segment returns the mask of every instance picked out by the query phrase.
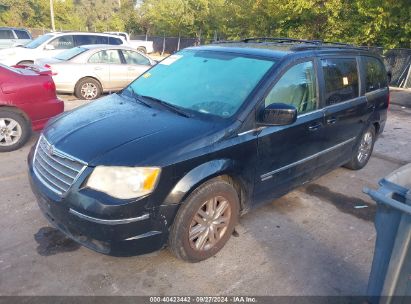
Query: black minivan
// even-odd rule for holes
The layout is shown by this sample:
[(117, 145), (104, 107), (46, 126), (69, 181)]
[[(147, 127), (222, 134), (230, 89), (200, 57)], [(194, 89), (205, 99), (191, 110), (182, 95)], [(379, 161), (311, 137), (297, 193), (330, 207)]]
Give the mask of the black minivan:
[(120, 92), (63, 114), (50, 122), (31, 151), (28, 160), (31, 185), (43, 213), (50, 222), (69, 237), (89, 248), (107, 254), (120, 256), (147, 253), (167, 245), (177, 257), (192, 262), (203, 260), (215, 255), (229, 239), (240, 215), (261, 204), (272, 201), (298, 186), (341, 166), (356, 170), (365, 166), (371, 155), (376, 138), (384, 129), (389, 101), (387, 75), (381, 58), (359, 47), (277, 38), (222, 43), (208, 46), (188, 48), (170, 56), (149, 70)]

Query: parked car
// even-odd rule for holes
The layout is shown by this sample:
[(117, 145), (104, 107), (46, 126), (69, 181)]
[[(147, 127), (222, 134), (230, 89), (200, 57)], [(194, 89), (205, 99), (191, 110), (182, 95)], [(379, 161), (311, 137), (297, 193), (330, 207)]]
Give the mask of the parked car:
[[(389, 94), (385, 69), (381, 58), (359, 48), (317, 42), (282, 39), (252, 40), (186, 49), (167, 58), (138, 78), (121, 92), (98, 100), (60, 117), (48, 126), (30, 153), (28, 161), (31, 184), (41, 209), (50, 222), (71, 238), (87, 247), (106, 254), (117, 255), (144, 253), (162, 248), (166, 243), (177, 257), (194, 263), (213, 256), (228, 242), (240, 215), (342, 165), (354, 170), (363, 168), (368, 162), (378, 135), (382, 133), (386, 122)], [(342, 90), (339, 102), (326, 99)], [(328, 69), (339, 70), (338, 77), (324, 72)]]
[(52, 70), (54, 79), (58, 92), (65, 93), (75, 94), (78, 98), (90, 100), (98, 98), (103, 92), (118, 91), (122, 89), (157, 62), (129, 47), (121, 46), (99, 45), (90, 45), (72, 48), (63, 52), (51, 58), (38, 59), (33, 64), (48, 68)]
[(0, 27), (0, 49), (7, 48), (24, 45), (32, 40), (32, 37), (30, 33), (26, 30), (22, 28), (2, 27)]
[(63, 102), (56, 97), (55, 86), (49, 71), (45, 69), (43, 70), (35, 69), (13, 68), (0, 64), (0, 152), (6, 152), (15, 150), (23, 146), (30, 137), (32, 131), (38, 131), (42, 129), (49, 119), (63, 112), (64, 108)]
[(52, 57), (65, 50), (78, 46), (85, 45), (98, 44), (121, 45), (127, 45), (127, 42), (121, 37), (114, 35), (95, 33), (73, 32), (54, 32), (43, 35), (23, 46), (10, 48), (2, 50), (0, 50), (0, 63), (11, 66), (16, 64), (23, 65), (33, 64), (36, 59), (48, 57)]
[(105, 33), (122, 36), (129, 44), (130, 46), (139, 51), (145, 54), (154, 52), (153, 44), (153, 41), (139, 40), (131, 40), (129, 34), (124, 32), (107, 32)]

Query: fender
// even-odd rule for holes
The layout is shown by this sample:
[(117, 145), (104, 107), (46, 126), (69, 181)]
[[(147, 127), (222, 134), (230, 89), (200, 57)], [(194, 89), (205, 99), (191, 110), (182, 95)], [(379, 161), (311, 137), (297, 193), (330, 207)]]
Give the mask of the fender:
[(188, 195), (194, 189), (200, 184), (207, 180), (216, 176), (221, 175), (226, 173), (232, 169), (234, 164), (232, 160), (228, 159), (221, 159), (217, 160), (214, 160), (204, 163), (197, 167), (196, 167), (183, 176), (174, 187), (168, 195), (165, 200), (164, 204), (180, 204)]

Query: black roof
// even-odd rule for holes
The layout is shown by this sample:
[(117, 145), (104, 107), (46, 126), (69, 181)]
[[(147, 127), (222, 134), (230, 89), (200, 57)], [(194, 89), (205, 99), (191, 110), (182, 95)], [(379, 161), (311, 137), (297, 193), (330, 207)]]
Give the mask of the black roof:
[(270, 38), (264, 37), (262, 38), (252, 38), (236, 41), (223, 41), (215, 42), (207, 46), (196, 47), (192, 49), (203, 50), (210, 50), (235, 53), (244, 54), (255, 56), (269, 57), (277, 59), (280, 59), (285, 56), (294, 53), (311, 53), (315, 50), (315, 53), (336, 54), (360, 54), (377, 55), (379, 54), (372, 53), (368, 47), (363, 47), (347, 44), (335, 42), (326, 42), (318, 40), (305, 40), (285, 38)]

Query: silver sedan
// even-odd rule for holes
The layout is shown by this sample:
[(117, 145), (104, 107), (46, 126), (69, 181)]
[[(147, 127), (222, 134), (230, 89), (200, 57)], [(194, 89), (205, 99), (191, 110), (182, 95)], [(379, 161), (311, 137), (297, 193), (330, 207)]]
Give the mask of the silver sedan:
[(51, 58), (44, 58), (36, 60), (34, 64), (40, 66), (45, 67), (51, 70), (53, 75), (53, 79), (56, 85), (57, 92), (62, 93), (74, 93), (78, 98), (90, 100), (98, 98), (104, 92), (112, 92), (119, 91), (157, 62), (147, 56), (129, 47), (108, 45), (86, 45), (67, 50)]

